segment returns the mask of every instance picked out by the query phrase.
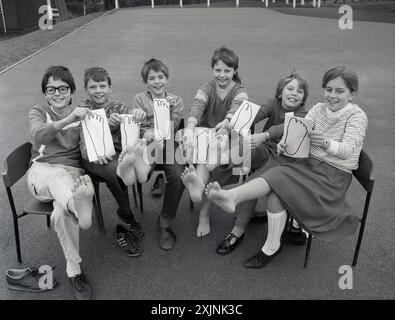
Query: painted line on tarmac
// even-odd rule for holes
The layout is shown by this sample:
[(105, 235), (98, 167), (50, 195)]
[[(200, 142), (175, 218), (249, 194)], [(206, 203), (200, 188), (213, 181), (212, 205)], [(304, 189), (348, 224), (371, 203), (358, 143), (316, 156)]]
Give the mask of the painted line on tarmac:
[(13, 64), (5, 69), (0, 71), (0, 75), (1, 75), (6, 72), (18, 65), (30, 59), (36, 55), (44, 51), (53, 46), (59, 42), (63, 40), (82, 29), (86, 27), (97, 20), (109, 14), (114, 12), (119, 9), (114, 9), (110, 11), (109, 11), (98, 17), (89, 22), (74, 30), (68, 34), (64, 36), (50, 44), (42, 48), (30, 55)]

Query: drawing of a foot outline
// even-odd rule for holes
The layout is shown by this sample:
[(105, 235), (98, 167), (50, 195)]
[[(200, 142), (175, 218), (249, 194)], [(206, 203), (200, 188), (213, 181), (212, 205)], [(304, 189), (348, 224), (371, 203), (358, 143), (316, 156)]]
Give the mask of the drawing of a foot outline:
[[(133, 115), (123, 115), (123, 120), (121, 124), (122, 129), (124, 133), (125, 141), (125, 146), (132, 146), (137, 142), (138, 134), (138, 124), (139, 123), (135, 122)], [(135, 125), (136, 127), (137, 125), (137, 136), (133, 144), (133, 138), (130, 136), (133, 134), (133, 130), (136, 129)]]
[(98, 130), (96, 128), (91, 131), (88, 126), (85, 119), (83, 120), (85, 123), (86, 128), (90, 139), (94, 148), (94, 150), (97, 156), (105, 156), (106, 154), (106, 149), (104, 135), (104, 120), (101, 115), (97, 114), (98, 113), (93, 113), (93, 115), (87, 115), (88, 119), (89, 120), (93, 120), (99, 123)]
[[(236, 120), (235, 121), (232, 127), (232, 129), (234, 129), (240, 133), (243, 132), (244, 128), (248, 125), (252, 117), (252, 113), (253, 109), (248, 103), (244, 103), (244, 104), (237, 114)], [(242, 122), (242, 119), (240, 119), (240, 114), (245, 111), (250, 113), (249, 114), (248, 120), (243, 124)], [(236, 129), (237, 127), (237, 123), (240, 127), (240, 129)]]
[(290, 139), (289, 134), (291, 126), (292, 127), (299, 127), (303, 129), (303, 133), (299, 136), (297, 137), (293, 137), (296, 139), (296, 143), (294, 145), (290, 146), (287, 145), (285, 148), (285, 152), (290, 155), (295, 155), (299, 150), (302, 144), (308, 133), (308, 128), (303, 121), (300, 120), (295, 117), (291, 117), (288, 123), (286, 134), (286, 136), (283, 143), (287, 144), (287, 139)]
[[(196, 139), (196, 150), (197, 154), (196, 158), (198, 162), (202, 163), (206, 162), (208, 154), (209, 147), (209, 143), (207, 143), (211, 132), (210, 132), (209, 129), (205, 130), (204, 130), (197, 134)], [(206, 146), (204, 153), (199, 152), (200, 148), (199, 147), (200, 144), (202, 144)]]
[[(167, 128), (163, 131), (165, 131), (163, 135), (161, 131), (162, 128), (159, 127), (159, 120), (160, 120), (155, 107), (153, 108), (155, 124), (157, 129), (157, 132), (160, 138), (165, 139), (169, 136), (170, 130), (170, 123), (171, 122), (167, 123)], [(169, 109), (169, 105), (168, 104), (163, 102), (159, 99), (155, 99), (157, 102), (157, 106), (160, 107), (167, 109)]]

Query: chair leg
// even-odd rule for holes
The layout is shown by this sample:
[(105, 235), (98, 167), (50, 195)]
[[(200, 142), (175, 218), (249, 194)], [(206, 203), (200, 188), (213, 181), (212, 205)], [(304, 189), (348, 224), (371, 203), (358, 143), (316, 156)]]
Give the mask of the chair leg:
[(138, 207), (138, 205), (136, 191), (136, 184), (133, 184), (132, 188), (133, 198), (135, 205), (135, 207)]
[(99, 228), (102, 233), (105, 233), (105, 227), (102, 212), (100, 200), (99, 187), (99, 183), (95, 181), (93, 184), (94, 184), (95, 193), (93, 198), (95, 209), (96, 216), (99, 226)]
[(362, 219), (359, 233), (356, 248), (354, 254), (352, 265), (353, 267), (356, 266), (358, 260), (359, 252), (361, 244), (365, 226), (370, 202), (371, 194), (371, 192), (368, 192), (366, 197), (363, 215)]
[(19, 233), (18, 218), (15, 217), (14, 220), (14, 225), (15, 241), (16, 245), (17, 257), (18, 263), (22, 263), (21, 253), (20, 242)]
[(142, 184), (139, 182), (137, 182), (137, 188), (139, 195), (140, 209), (142, 213), (144, 212), (143, 205), (143, 199)]
[(47, 227), (50, 228), (51, 225), (50, 220), (50, 215), (47, 215), (46, 218)]
[(19, 234), (18, 218), (15, 207), (14, 201), (12, 195), (11, 190), (8, 186), (6, 189), (13, 217), (14, 230), (15, 240), (17, 255), (17, 259), (18, 263), (22, 263)]
[(311, 247), (312, 240), (312, 236), (313, 235), (309, 234), (306, 250), (305, 257), (305, 259), (303, 268), (306, 268), (308, 266), (309, 258)]

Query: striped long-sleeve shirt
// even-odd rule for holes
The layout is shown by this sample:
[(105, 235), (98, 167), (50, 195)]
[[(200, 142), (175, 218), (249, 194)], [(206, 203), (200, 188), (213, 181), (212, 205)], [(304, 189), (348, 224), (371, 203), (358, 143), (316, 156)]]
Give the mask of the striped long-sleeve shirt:
[(368, 124), (368, 120), (364, 111), (355, 104), (350, 103), (340, 110), (333, 112), (327, 108), (324, 103), (318, 103), (310, 109), (305, 118), (312, 120), (314, 124), (314, 130), (322, 133), (328, 138), (336, 144), (336, 150), (333, 154), (333, 149), (328, 150), (312, 145), (310, 147), (310, 157), (316, 158), (344, 171), (349, 172), (358, 168), (358, 162), (360, 153), (363, 145), (363, 141), (365, 137)]
[(248, 100), (248, 95), (245, 87), (240, 84), (236, 83), (223, 100), (218, 96), (215, 83), (215, 80), (211, 80), (200, 87), (194, 99), (193, 104), (188, 117), (188, 122), (193, 121), (196, 125), (213, 128), (226, 117), (228, 113), (234, 113), (244, 100)]

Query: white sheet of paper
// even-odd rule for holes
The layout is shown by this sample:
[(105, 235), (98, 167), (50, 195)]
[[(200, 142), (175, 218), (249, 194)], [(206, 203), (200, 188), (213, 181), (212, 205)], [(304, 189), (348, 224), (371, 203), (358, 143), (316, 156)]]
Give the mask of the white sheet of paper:
[(171, 129), (170, 116), (170, 105), (166, 99), (153, 99), (154, 113), (154, 130), (156, 139), (163, 139), (167, 140), (171, 138), (171, 134), (170, 129)]
[(246, 137), (249, 133), (250, 128), (256, 116), (256, 115), (260, 108), (260, 106), (251, 102), (245, 100), (240, 106), (235, 113), (232, 118), (230, 122), (231, 127), (241, 135)]
[(282, 141), (287, 145), (285, 149), (285, 155), (290, 157), (297, 158), (304, 158), (308, 157), (309, 153), (310, 145), (310, 139), (308, 133), (312, 128), (312, 122), (307, 119), (295, 116), (289, 112), (285, 114), (284, 128), (284, 132), (283, 136)]
[(207, 164), (208, 152), (208, 147), (211, 142), (215, 139), (215, 130), (211, 128), (197, 127), (195, 129), (194, 146), (193, 159), (193, 163), (202, 164)]
[(89, 161), (93, 162), (98, 160), (98, 156), (110, 156), (115, 155), (115, 151), (114, 147), (111, 133), (106, 115), (104, 109), (99, 109), (95, 110), (90, 110), (93, 116), (87, 115), (81, 122)]
[(134, 145), (137, 141), (139, 137), (140, 131), (140, 125), (134, 121), (134, 119), (132, 115), (128, 114), (121, 114), (120, 116), (122, 117), (123, 121), (120, 125), (121, 136), (122, 146), (122, 150), (125, 150), (126, 145), (127, 146), (134, 146)]

